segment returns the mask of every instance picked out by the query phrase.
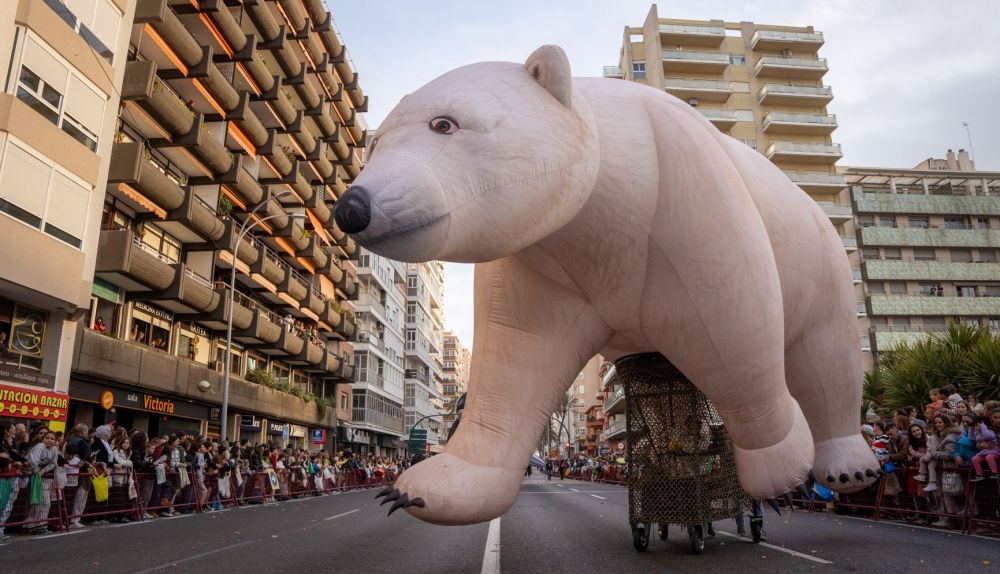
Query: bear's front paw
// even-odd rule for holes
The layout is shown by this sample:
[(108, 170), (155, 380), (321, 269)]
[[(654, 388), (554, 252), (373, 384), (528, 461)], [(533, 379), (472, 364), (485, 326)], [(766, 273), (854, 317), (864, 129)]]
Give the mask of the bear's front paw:
[(799, 485), (805, 482), (813, 463), (813, 441), (809, 427), (797, 403), (795, 403), (793, 424), (786, 437), (775, 444), (767, 447), (755, 449), (742, 449), (734, 444), (733, 449), (740, 483), (745, 492), (755, 498), (766, 499), (779, 496), (794, 489)]
[(854, 492), (862, 489), (875, 482), (882, 473), (880, 466), (871, 449), (860, 434), (825, 440), (816, 444), (815, 461), (815, 479), (829, 489), (841, 492)]
[(432, 457), (417, 464), (403, 472), (393, 485), (385, 489), (377, 496), (386, 496), (388, 501), (394, 502), (389, 512), (402, 508), (415, 517), (428, 522), (445, 525), (473, 524), (490, 520), (504, 513), (515, 502), (524, 470), (475, 465), (446, 452)]

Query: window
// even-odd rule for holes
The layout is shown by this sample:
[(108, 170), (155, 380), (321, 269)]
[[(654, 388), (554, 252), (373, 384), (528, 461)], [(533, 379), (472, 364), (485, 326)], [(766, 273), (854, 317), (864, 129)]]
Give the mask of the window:
[(16, 97), (59, 128), (93, 152), (97, 150), (98, 136), (103, 120), (107, 97), (76, 73), (65, 63), (33, 36), (26, 38), (16, 89)]
[(879, 219), (879, 227), (890, 227), (894, 228), (897, 227), (896, 220), (895, 216), (879, 216), (878, 221)]
[(995, 251), (991, 249), (978, 249), (977, 261), (984, 262), (995, 262)]
[(746, 59), (745, 55), (735, 54), (729, 54), (729, 63), (732, 65), (746, 65)]
[(860, 215), (858, 218), (858, 225), (861, 227), (875, 227), (875, 222), (873, 216), (869, 215)]
[(921, 295), (930, 296), (934, 296), (938, 294), (939, 287), (937, 283), (919, 283), (919, 291)]
[(907, 294), (907, 286), (906, 282), (893, 281), (889, 282), (890, 294)]
[(636, 62), (632, 64), (633, 79), (638, 80), (646, 79), (646, 64), (643, 62)]
[(871, 282), (867, 284), (869, 294), (885, 294), (885, 286), (883, 282)]
[(878, 248), (862, 248), (862, 256), (864, 260), (880, 260), (881, 258)]
[(85, 40), (92, 49), (109, 63), (113, 63), (114, 55), (113, 50), (107, 46), (115, 46), (122, 15), (108, 0), (43, 0), (68, 25)]
[(156, 226), (144, 223), (140, 230), (140, 236), (143, 244), (147, 246), (154, 252), (160, 255), (161, 259), (171, 263), (176, 263), (180, 260), (181, 248), (180, 242), (164, 232)]
[(1000, 331), (1000, 318), (989, 318), (988, 324), (990, 331), (995, 332)]
[(951, 261), (954, 262), (972, 262), (971, 250), (967, 249), (953, 249), (950, 251)]
[(944, 219), (945, 229), (966, 229), (966, 221), (964, 217), (945, 217)]
[(957, 297), (977, 297), (977, 291), (975, 286), (956, 286)]
[(754, 150), (757, 150), (757, 140), (754, 138), (739, 138), (740, 142)]
[(885, 260), (902, 260), (901, 248), (891, 248), (887, 247), (883, 249), (883, 255)]
[(912, 216), (908, 218), (908, 227), (913, 228), (929, 229), (929, 219), (926, 217), (914, 217)]
[(990, 217), (976, 217), (976, 228), (981, 229), (990, 229)]
[(935, 250), (932, 248), (914, 248), (914, 259), (918, 261), (932, 261), (936, 259)]
[(581, 395), (585, 393), (585, 385), (579, 385), (578, 388), (578, 394), (582, 394)]
[(82, 245), (86, 222), (85, 214), (90, 200), (90, 187), (56, 167), (52, 161), (34, 151), (11, 136), (0, 159), (0, 210), (52, 236), (77, 248)]
[(985, 288), (985, 296), (990, 297), (1000, 297), (1000, 285), (986, 285)]
[(348, 396), (346, 392), (342, 392), (340, 395), (340, 408), (345, 411), (348, 410)]

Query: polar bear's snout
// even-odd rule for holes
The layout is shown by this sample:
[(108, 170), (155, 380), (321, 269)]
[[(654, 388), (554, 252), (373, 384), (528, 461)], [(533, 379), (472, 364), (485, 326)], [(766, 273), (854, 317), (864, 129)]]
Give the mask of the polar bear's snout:
[(335, 221), (339, 228), (346, 233), (352, 234), (362, 232), (368, 227), (371, 220), (371, 202), (368, 192), (361, 186), (352, 186), (342, 195), (336, 203), (334, 214)]

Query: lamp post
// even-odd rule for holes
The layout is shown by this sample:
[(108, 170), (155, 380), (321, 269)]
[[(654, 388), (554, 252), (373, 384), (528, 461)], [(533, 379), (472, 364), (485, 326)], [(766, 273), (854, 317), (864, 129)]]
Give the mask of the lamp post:
[[(301, 219), (306, 217), (302, 214), (278, 214), (265, 217), (254, 221), (252, 216), (268, 202), (263, 202), (249, 213), (246, 219), (241, 226), (235, 243), (228, 294), (227, 293), (228, 310), (226, 344), (226, 351), (224, 363), (221, 416), (222, 430), (221, 434), (223, 442), (228, 440), (228, 399), (231, 370), (232, 333), (233, 323), (233, 310), (235, 290), (237, 252), (243, 238), (251, 229), (267, 220), (283, 216), (295, 219)], [(273, 199), (278, 199), (292, 192), (285, 192), (274, 197)]]

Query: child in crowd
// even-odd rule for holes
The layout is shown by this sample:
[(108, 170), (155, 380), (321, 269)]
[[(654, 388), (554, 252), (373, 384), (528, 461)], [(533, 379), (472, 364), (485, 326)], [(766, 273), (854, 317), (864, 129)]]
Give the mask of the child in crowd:
[[(971, 435), (980, 450), (972, 458), (972, 467), (975, 475), (969, 480), (976, 482), (981, 481), (990, 476), (1000, 477), (998, 470), (998, 460), (1000, 460), (1000, 446), (997, 433), (988, 426), (986, 417), (977, 417)], [(983, 465), (984, 461), (989, 469), (984, 471)], [(996, 410), (993, 414), (1000, 415), (1000, 410)]]
[(931, 421), (933, 417), (943, 406), (945, 397), (941, 389), (934, 388), (929, 392), (930, 402), (925, 408), (926, 421)]
[(940, 390), (942, 395), (946, 395), (947, 406), (951, 409), (955, 409), (960, 401), (961, 403), (963, 399), (957, 391), (957, 389), (954, 384), (949, 384)]

